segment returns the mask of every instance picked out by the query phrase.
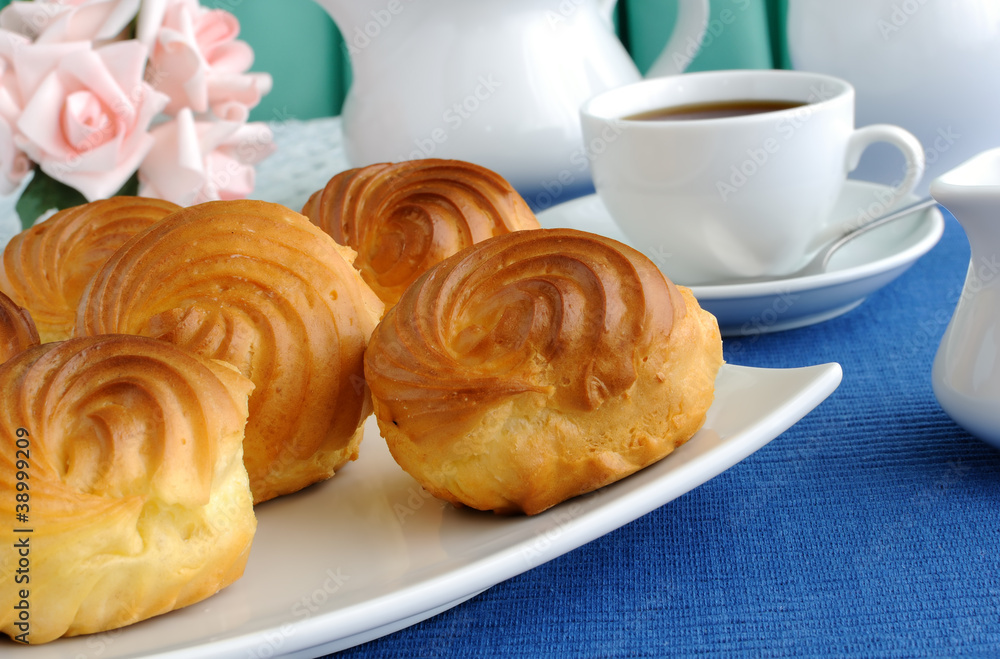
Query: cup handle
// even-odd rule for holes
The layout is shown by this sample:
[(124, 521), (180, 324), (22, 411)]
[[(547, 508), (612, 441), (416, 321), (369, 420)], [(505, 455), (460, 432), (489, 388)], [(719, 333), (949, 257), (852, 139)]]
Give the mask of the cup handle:
[(871, 144), (877, 142), (886, 142), (898, 148), (905, 157), (906, 167), (902, 181), (894, 187), (891, 198), (884, 205), (884, 212), (892, 208), (901, 200), (912, 192), (923, 177), (925, 166), (925, 157), (924, 150), (919, 140), (911, 133), (900, 127), (887, 124), (873, 124), (855, 130), (851, 136), (848, 145), (846, 163), (846, 171), (851, 173), (858, 165), (863, 151)]
[(677, 17), (673, 33), (660, 54), (646, 73), (647, 78), (663, 77), (682, 73), (698, 53), (709, 24), (710, 16), (710, 0), (680, 0), (678, 4)]

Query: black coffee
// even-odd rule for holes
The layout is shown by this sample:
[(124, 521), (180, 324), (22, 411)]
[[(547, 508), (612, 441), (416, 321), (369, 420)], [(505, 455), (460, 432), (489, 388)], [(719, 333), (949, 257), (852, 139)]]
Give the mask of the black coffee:
[(743, 116), (790, 109), (807, 105), (803, 102), (778, 100), (731, 100), (727, 101), (681, 105), (655, 109), (627, 116), (623, 119), (637, 121), (681, 121), (726, 118)]

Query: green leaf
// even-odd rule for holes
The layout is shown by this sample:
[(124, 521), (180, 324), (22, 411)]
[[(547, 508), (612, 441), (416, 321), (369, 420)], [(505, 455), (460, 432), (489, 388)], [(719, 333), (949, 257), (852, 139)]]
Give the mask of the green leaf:
[(86, 198), (78, 191), (73, 188), (50, 177), (37, 167), (32, 178), (21, 195), (16, 205), (16, 210), (20, 218), (23, 230), (30, 228), (38, 217), (53, 208), (59, 210), (86, 203)]
[(138, 196), (139, 182), (138, 171), (136, 171), (124, 184), (120, 190), (114, 196)]
[[(16, 210), (20, 218), (23, 230), (30, 228), (41, 215), (52, 209), (61, 210), (87, 203), (87, 199), (77, 190), (52, 178), (37, 167), (32, 178), (16, 203)], [(136, 171), (125, 183), (115, 196), (137, 196), (139, 187), (138, 173)]]

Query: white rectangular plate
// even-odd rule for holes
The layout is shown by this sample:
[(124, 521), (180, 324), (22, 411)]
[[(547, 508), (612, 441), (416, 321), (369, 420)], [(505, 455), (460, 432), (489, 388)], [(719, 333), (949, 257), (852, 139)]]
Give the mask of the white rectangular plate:
[(842, 370), (836, 363), (796, 369), (762, 369), (725, 365), (718, 376), (715, 400), (703, 429), (667, 458), (621, 481), (589, 495), (570, 500), (534, 517), (503, 517), (452, 507), (432, 498), (395, 464), (370, 418), (359, 459), (329, 481), (257, 507), (259, 526), (246, 574), (240, 581), (202, 603), (120, 630), (25, 648), (0, 639), (0, 652), (7, 659), (67, 659), (141, 657), (212, 658), (313, 657), (343, 649), (398, 630), (439, 613), (496, 584), (583, 545), (659, 507), (735, 465), (786, 430), (831, 394), (841, 382)]

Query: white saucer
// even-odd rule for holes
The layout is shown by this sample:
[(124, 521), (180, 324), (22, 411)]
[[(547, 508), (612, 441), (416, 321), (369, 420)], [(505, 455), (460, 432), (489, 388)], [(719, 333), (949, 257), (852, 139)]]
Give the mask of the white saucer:
[[(751, 338), (760, 334), (797, 328), (821, 322), (843, 314), (858, 306), (871, 294), (894, 280), (937, 243), (943, 233), (944, 221), (938, 207), (920, 211), (863, 235), (834, 254), (827, 272), (818, 275), (756, 283), (690, 287), (701, 305), (717, 317), (723, 336)], [(600, 234), (631, 244), (596, 195), (590, 195), (554, 207), (538, 214), (539, 221), (544, 228), (568, 227)], [(848, 180), (833, 212), (848, 223), (863, 209), (876, 202), (886, 187), (878, 184)], [(633, 245), (655, 262), (662, 263), (666, 255), (654, 253)]]

